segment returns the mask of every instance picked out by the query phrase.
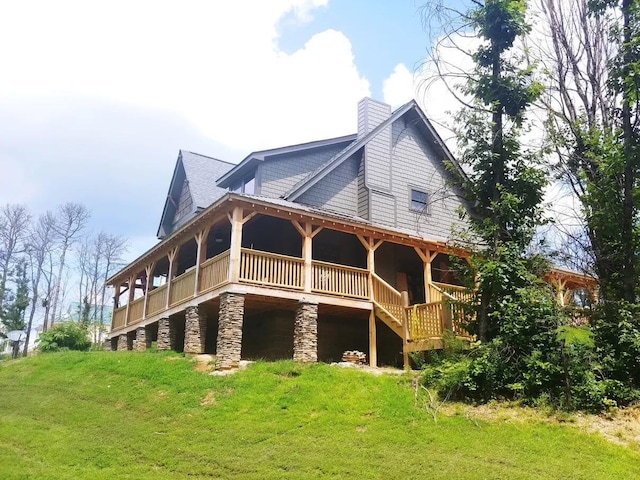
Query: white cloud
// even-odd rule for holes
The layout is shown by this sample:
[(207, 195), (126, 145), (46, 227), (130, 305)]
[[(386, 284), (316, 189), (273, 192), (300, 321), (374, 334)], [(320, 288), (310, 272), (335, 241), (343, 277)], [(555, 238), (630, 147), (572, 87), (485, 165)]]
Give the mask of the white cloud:
[(198, 0), (180, 2), (156, 1), (115, 1), (105, 2), (67, 1), (45, 2), (4, 2), (0, 8), (0, 62), (5, 73), (0, 78), (0, 99), (18, 96), (74, 95), (173, 111), (189, 120), (210, 138), (231, 148), (247, 150), (352, 132), (356, 126), (355, 105), (360, 98), (369, 94), (369, 84), (359, 73), (354, 62), (350, 41), (340, 32), (329, 30), (315, 35), (298, 51), (288, 54), (278, 48), (278, 23), (286, 14), (301, 22), (309, 21), (314, 10), (327, 4), (328, 0), (292, 0), (225, 2)]
[(414, 79), (413, 75), (403, 63), (396, 65), (396, 66), (390, 76), (383, 81), (383, 93), (384, 101), (395, 108), (407, 102), (415, 97)]

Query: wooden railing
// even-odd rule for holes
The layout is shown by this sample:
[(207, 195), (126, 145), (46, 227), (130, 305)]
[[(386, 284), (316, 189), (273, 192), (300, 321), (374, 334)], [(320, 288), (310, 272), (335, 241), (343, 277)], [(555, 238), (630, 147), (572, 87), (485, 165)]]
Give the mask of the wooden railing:
[(402, 323), (403, 313), (402, 309), (401, 294), (376, 274), (372, 274), (373, 292), (373, 300), (394, 316), (398, 322)]
[(433, 302), (424, 304), (417, 304), (407, 308), (406, 311), (408, 323), (409, 338), (414, 341), (435, 338), (441, 338), (444, 330), (443, 318), (443, 308), (447, 308), (442, 302)]
[(296, 289), (303, 289), (303, 276), (304, 261), (300, 258), (247, 249), (242, 248), (241, 259), (240, 280), (245, 282), (263, 285), (284, 287)]
[(147, 317), (155, 314), (160, 312), (166, 308), (166, 300), (167, 284), (165, 284), (149, 292), (148, 294)]
[(200, 272), (199, 293), (202, 293), (212, 289), (228, 281), (229, 273), (229, 266), (230, 252), (226, 251), (205, 261), (200, 268)]
[(187, 299), (193, 298), (194, 292), (195, 268), (173, 279), (172, 282), (170, 292), (170, 306), (173, 306)]
[[(471, 292), (465, 287), (457, 285), (445, 284), (446, 283), (433, 282), (433, 286), (452, 297), (456, 300), (462, 302), (470, 302), (473, 298), (473, 292)], [(432, 298), (431, 301), (437, 301)]]
[(114, 310), (112, 320), (112, 329), (114, 330), (122, 327), (125, 325), (126, 313), (126, 306), (124, 306)]
[(368, 270), (318, 261), (312, 261), (312, 291), (366, 299), (369, 298), (368, 285)]
[(146, 298), (142, 297), (131, 302), (129, 306), (129, 317), (127, 323), (128, 325), (136, 323), (142, 320), (143, 316), (144, 302)]

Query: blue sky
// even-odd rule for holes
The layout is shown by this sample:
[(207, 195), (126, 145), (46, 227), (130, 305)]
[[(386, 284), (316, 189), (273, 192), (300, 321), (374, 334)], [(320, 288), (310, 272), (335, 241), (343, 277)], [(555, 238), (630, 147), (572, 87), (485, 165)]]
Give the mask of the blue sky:
[[(0, 11), (0, 131), (0, 203), (25, 203), (36, 215), (67, 201), (82, 202), (93, 212), (91, 228), (123, 235), (131, 239), (130, 260), (152, 246), (178, 152), (181, 148), (237, 163), (251, 151), (355, 132), (357, 101), (368, 95), (396, 106), (414, 97), (413, 71), (424, 59), (428, 41), (415, 0), (252, 0), (221, 2), (208, 1), (114, 0), (101, 2), (32, 0), (28, 2), (1, 2)], [(436, 94), (427, 108), (443, 100)]]

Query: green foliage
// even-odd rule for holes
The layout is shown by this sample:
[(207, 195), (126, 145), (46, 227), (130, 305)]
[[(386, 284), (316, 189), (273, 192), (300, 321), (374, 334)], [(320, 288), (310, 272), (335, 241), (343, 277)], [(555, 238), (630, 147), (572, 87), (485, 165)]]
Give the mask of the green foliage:
[(38, 345), (39, 350), (43, 352), (56, 352), (62, 350), (73, 350), (86, 351), (91, 348), (91, 342), (88, 337), (87, 329), (84, 325), (72, 322), (58, 323), (48, 331), (40, 335)]
[(25, 319), (25, 311), (30, 303), (29, 292), (29, 281), (26, 270), (26, 262), (23, 260), (18, 262), (12, 279), (15, 286), (15, 293), (8, 290), (5, 293), (3, 308), (0, 308), (0, 319), (7, 331), (18, 330), (24, 330), (26, 326)]

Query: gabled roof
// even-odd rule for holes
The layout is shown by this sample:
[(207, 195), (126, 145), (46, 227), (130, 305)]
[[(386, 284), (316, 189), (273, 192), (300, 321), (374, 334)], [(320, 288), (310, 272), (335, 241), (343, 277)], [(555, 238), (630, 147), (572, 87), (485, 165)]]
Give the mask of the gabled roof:
[(394, 111), (390, 117), (376, 127), (370, 132), (349, 145), (343, 150), (308, 175), (302, 180), (292, 187), (283, 197), (288, 200), (294, 201), (343, 163), (364, 146), (372, 139), (385, 129), (410, 111), (415, 111), (423, 122), (425, 129), (425, 133), (432, 141), (437, 150), (439, 150), (441, 155), (455, 167), (461, 175), (465, 175), (463, 171), (430, 122), (417, 104), (415, 100), (411, 100)]
[(219, 198), (226, 193), (226, 189), (216, 186), (216, 179), (232, 168), (234, 164), (214, 158), (184, 150), (180, 150), (175, 166), (160, 222), (157, 235), (160, 239), (164, 225), (171, 227), (173, 223), (173, 217), (175, 213), (175, 205), (178, 201), (182, 190), (183, 182), (187, 180), (193, 204), (192, 214), (209, 206)]
[(268, 157), (292, 153), (331, 146), (343, 143), (351, 143), (358, 137), (354, 134), (344, 136), (292, 145), (283, 147), (253, 152), (246, 157), (234, 167), (216, 179), (220, 187), (230, 187), (234, 182), (239, 180), (254, 169), (257, 165)]

